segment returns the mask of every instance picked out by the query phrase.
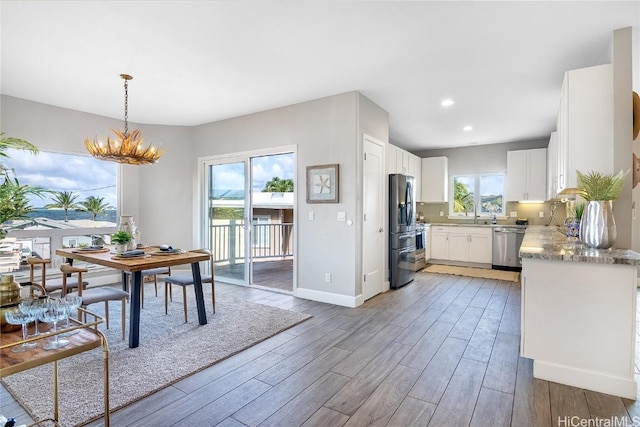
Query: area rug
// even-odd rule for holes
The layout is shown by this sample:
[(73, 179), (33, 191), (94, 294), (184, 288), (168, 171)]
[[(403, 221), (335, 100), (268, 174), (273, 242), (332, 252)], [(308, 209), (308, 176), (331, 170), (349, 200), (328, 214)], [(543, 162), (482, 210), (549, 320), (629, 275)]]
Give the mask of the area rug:
[(468, 267), (453, 266), (436, 264), (430, 264), (421, 271), (432, 273), (449, 274), (470, 277), (493, 279), (506, 281), (519, 282), (520, 278), (520, 273), (518, 272), (507, 271), (487, 269)]
[[(184, 323), (181, 292), (174, 292), (174, 301), (170, 303), (169, 314), (165, 316), (163, 298), (147, 295), (141, 317), (140, 347), (132, 349), (121, 338), (119, 301), (110, 305), (111, 330), (105, 332), (109, 344), (110, 398), (111, 411), (116, 410), (258, 343), (311, 317), (312, 316), (232, 298), (222, 295), (217, 298), (215, 315), (212, 311), (210, 295), (205, 294), (208, 324), (202, 326), (198, 324), (194, 298), (190, 296), (188, 301), (189, 313), (189, 323)], [(103, 372), (102, 349), (100, 348), (64, 359), (59, 362), (60, 406), (60, 421), (63, 426), (73, 426), (82, 425), (103, 416)], [(6, 377), (2, 380), (9, 391), (25, 408), (34, 419), (51, 418), (53, 410), (53, 364), (50, 364)], [(89, 307), (97, 314), (102, 304), (96, 304)]]

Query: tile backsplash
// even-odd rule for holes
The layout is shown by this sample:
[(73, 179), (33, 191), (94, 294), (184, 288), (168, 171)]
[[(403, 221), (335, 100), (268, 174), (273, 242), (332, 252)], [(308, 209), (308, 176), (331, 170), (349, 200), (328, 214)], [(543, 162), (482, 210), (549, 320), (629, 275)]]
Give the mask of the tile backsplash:
[[(553, 202), (535, 203), (530, 203), (507, 202), (506, 211), (506, 216), (509, 218), (498, 219), (498, 224), (514, 224), (517, 218), (527, 218), (530, 225), (545, 225), (548, 221), (551, 214)], [(473, 223), (473, 213), (466, 219), (448, 219), (449, 203), (424, 203), (418, 202), (416, 207), (418, 214), (422, 213), (425, 218), (425, 222), (434, 223), (457, 223), (466, 222)], [(566, 203), (556, 202), (555, 207), (554, 220), (552, 220), (551, 225), (562, 225), (566, 217)], [(517, 212), (516, 218), (508, 217), (510, 212)], [(477, 221), (482, 224), (489, 219), (481, 218)], [(543, 218), (539, 218), (540, 212), (543, 212)], [(439, 215), (442, 211), (442, 216)]]

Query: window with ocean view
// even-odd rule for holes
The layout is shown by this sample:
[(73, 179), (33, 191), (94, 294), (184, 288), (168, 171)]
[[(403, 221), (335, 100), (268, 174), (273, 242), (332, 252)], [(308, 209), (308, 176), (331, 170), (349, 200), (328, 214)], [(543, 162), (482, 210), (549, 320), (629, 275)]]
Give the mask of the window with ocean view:
[[(20, 184), (38, 187), (45, 190), (42, 197), (28, 195), (28, 201), (31, 208), (25, 218), (9, 221), (2, 226), (9, 232), (3, 244), (5, 252), (0, 253), (0, 272), (16, 271), (16, 264), (21, 272), (26, 269), (25, 262), (26, 255), (32, 255), (50, 259), (57, 248), (86, 246), (103, 241), (105, 236), (110, 234), (117, 223), (117, 184), (118, 164), (101, 161), (89, 156), (55, 153), (42, 151), (35, 155), (27, 151), (9, 149), (5, 152), (9, 157), (1, 159), (10, 179), (16, 179)], [(14, 261), (15, 254), (19, 254), (19, 263)]]

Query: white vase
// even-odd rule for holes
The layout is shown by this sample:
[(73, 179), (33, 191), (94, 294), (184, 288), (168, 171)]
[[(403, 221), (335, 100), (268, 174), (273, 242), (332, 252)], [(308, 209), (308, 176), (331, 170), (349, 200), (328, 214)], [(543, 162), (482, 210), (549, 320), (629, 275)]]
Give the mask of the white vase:
[(115, 249), (117, 253), (121, 253), (127, 251), (128, 249), (128, 248), (127, 244), (116, 244), (115, 247)]
[(120, 220), (118, 224), (118, 231), (124, 231), (130, 234), (132, 237), (131, 241), (126, 245), (127, 250), (132, 250), (136, 249), (137, 245), (136, 236), (140, 234), (137, 233), (137, 227), (134, 220), (133, 216), (120, 216)]

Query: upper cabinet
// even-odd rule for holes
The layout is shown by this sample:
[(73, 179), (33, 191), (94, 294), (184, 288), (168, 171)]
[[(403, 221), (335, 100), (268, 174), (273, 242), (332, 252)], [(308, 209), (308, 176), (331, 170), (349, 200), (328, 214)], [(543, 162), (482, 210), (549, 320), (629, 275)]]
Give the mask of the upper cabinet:
[(547, 158), (546, 149), (537, 149), (510, 151), (507, 152), (507, 201), (541, 201), (546, 200)]
[(422, 189), (421, 196), (418, 200), (422, 202), (431, 203), (440, 203), (448, 201), (448, 161), (447, 157), (432, 157), (421, 159), (422, 167)]
[(421, 183), (421, 168), (422, 170), (421, 158), (389, 143), (385, 154), (386, 160), (387, 174), (401, 174), (415, 177), (414, 184), (414, 199), (420, 199)]
[(547, 150), (547, 199), (556, 198), (558, 191), (558, 148), (557, 133), (552, 131)]
[(577, 187), (576, 169), (582, 172), (595, 171), (603, 173), (613, 173), (613, 66), (608, 64), (565, 72), (560, 107), (557, 120), (557, 132), (558, 190)]
[(415, 200), (419, 201), (421, 197), (421, 185), (422, 167), (421, 158), (413, 154), (409, 153), (409, 168), (408, 175), (415, 177), (414, 184), (415, 196)]

